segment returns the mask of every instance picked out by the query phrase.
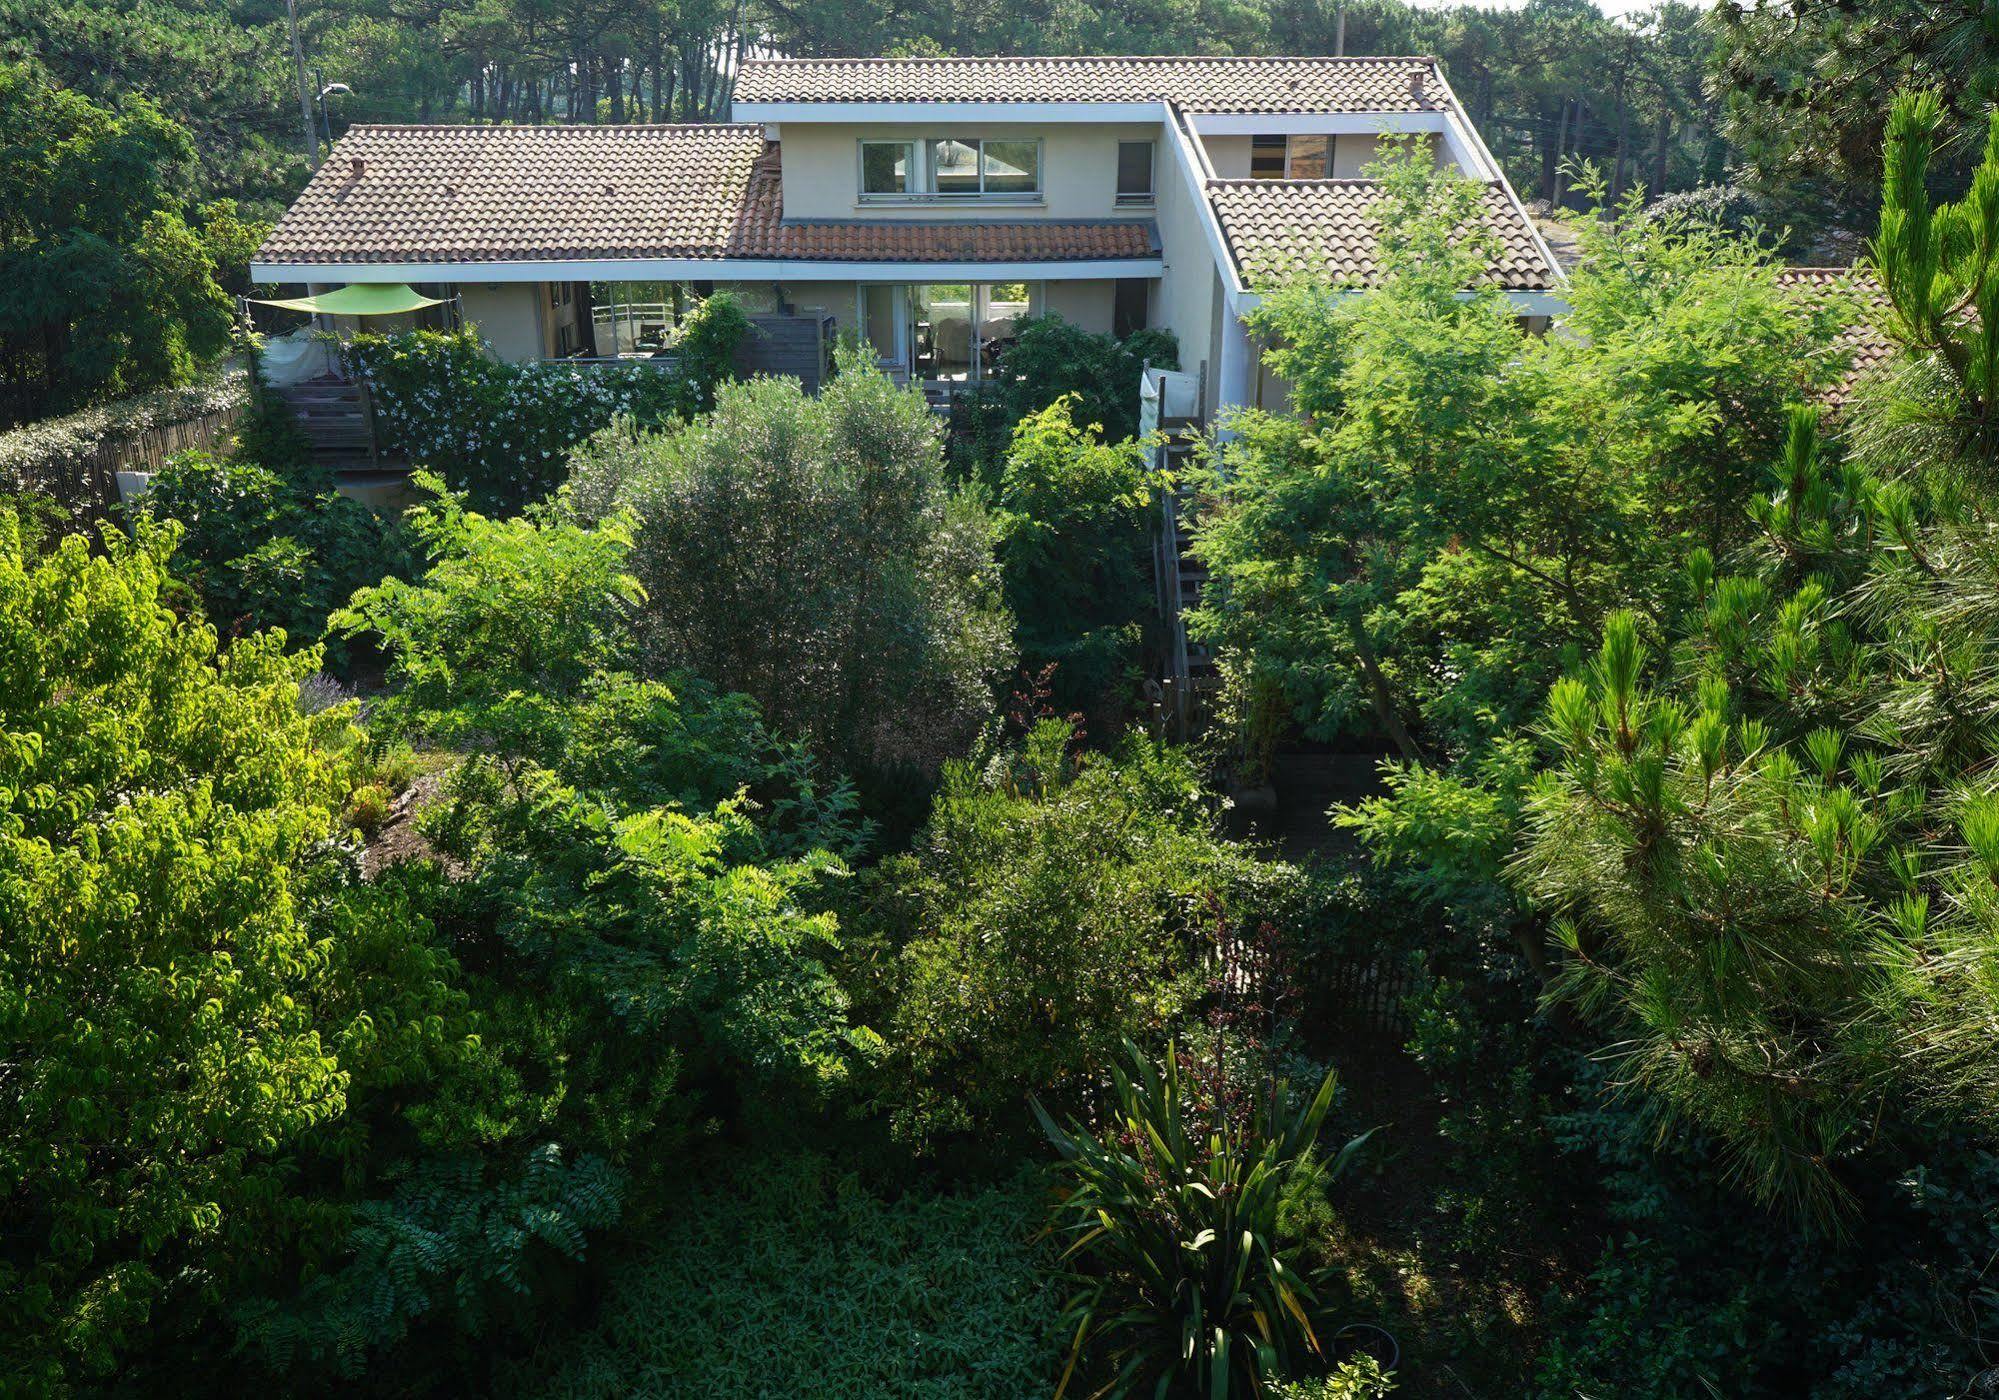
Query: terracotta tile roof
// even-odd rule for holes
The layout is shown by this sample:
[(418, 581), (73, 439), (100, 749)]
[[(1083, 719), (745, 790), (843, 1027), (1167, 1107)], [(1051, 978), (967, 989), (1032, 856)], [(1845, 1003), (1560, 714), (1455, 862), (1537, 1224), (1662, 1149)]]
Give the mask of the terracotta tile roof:
[(709, 124), (678, 126), (356, 126), (342, 139), (273, 231), (255, 260), (278, 263), (476, 262), (601, 257), (712, 257), (730, 236), (740, 216), (743, 190), (764, 147), (761, 127)]
[(1852, 356), (1850, 368), (1839, 384), (1827, 392), (1826, 399), (1836, 407), (1847, 402), (1859, 381), (1894, 355), (1896, 347), (1881, 325), (1888, 303), (1885, 293), (1871, 272), (1864, 268), (1784, 267), (1777, 271), (1777, 284), (1811, 297), (1844, 296), (1855, 302), (1857, 311), (1836, 343)]
[(915, 221), (783, 221), (779, 153), (758, 124), (553, 127), (356, 126), (342, 139), (256, 255), (257, 264), (437, 264), (604, 259), (765, 259), (884, 262), (899, 261), (1142, 259), (1159, 256), (1156, 229), (1146, 220), (973, 222)]
[(746, 61), (733, 91), (736, 103), (977, 102), (1109, 103), (1169, 100), (1198, 113), (1395, 113), (1442, 108), (1449, 101), (1432, 59), (1423, 57), (1017, 57), (909, 59), (779, 59)]
[[(1254, 287), (1302, 274), (1365, 286), (1378, 281), (1378, 230), (1373, 210), (1384, 189), (1377, 181), (1363, 179), (1303, 180), (1209, 180), (1208, 194), (1246, 285)], [(1546, 290), (1560, 285), (1560, 279), (1526, 218), (1496, 182), (1486, 188), (1485, 215), (1500, 241), (1501, 255), (1493, 270), (1499, 285), (1508, 290)]]

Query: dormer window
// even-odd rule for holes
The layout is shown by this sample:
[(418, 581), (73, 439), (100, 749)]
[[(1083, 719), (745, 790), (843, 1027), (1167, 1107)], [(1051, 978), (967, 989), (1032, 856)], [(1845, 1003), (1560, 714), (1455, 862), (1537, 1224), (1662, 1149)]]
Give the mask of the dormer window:
[(1322, 134), (1293, 134), (1287, 135), (1255, 135), (1251, 142), (1251, 177), (1257, 179), (1320, 180), (1330, 178), (1332, 171), (1332, 137)]
[(953, 138), (917, 142), (864, 140), (860, 144), (861, 202), (988, 200), (1015, 202), (1034, 199), (1041, 193), (1040, 170), (1041, 141), (1034, 139)]

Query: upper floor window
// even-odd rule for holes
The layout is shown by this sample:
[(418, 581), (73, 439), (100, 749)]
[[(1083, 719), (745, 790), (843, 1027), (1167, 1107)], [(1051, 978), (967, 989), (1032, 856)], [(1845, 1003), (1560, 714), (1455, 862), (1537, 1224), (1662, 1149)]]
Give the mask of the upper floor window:
[(1116, 202), (1120, 204), (1150, 203), (1153, 199), (1154, 142), (1148, 141), (1120, 141), (1118, 147)]
[(1041, 192), (1040, 171), (1041, 143), (1036, 139), (937, 138), (926, 142), (861, 141), (861, 198), (939, 199), (993, 197), (1016, 198), (1036, 196)]
[(1257, 179), (1317, 180), (1330, 178), (1332, 173), (1332, 138), (1324, 134), (1293, 134), (1287, 135), (1258, 135), (1251, 138), (1251, 177)]
[(861, 192), (865, 195), (891, 195), (912, 193), (915, 187), (916, 149), (914, 142), (898, 141), (862, 141), (861, 146)]

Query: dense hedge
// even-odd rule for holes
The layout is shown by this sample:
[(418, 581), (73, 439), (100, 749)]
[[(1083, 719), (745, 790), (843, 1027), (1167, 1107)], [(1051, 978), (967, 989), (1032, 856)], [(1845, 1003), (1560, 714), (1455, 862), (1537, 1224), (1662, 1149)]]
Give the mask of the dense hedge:
[(715, 386), (727, 375), (737, 346), (750, 327), (740, 305), (725, 292), (704, 301), (685, 322), (672, 361), (579, 365), (550, 360), (510, 364), (496, 361), (472, 330), (357, 336), (345, 346), (349, 365), (372, 393), (381, 449), (441, 475), (454, 489), (467, 491), (475, 508), (511, 510), (545, 497), (562, 482), (570, 448), (624, 415), (650, 427), (712, 408)]
[(231, 360), (216, 367), (195, 384), (125, 398), (61, 417), (45, 419), (0, 434), (0, 492), (44, 492), (65, 503), (88, 500), (89, 487), (70, 480), (80, 462), (107, 444), (244, 405), (248, 398), (248, 374), (241, 364)]

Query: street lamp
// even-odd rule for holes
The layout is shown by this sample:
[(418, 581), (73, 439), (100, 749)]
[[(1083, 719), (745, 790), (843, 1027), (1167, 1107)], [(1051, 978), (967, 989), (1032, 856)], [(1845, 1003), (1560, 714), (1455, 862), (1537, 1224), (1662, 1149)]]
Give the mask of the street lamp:
[[(339, 82), (322, 85), (318, 95), (318, 103), (321, 121), (321, 126), (327, 145), (331, 147), (333, 139), (330, 127), (330, 120), (326, 100), (329, 95), (351, 95), (352, 90), (347, 84)], [(324, 77), (316, 73), (316, 77)]]

